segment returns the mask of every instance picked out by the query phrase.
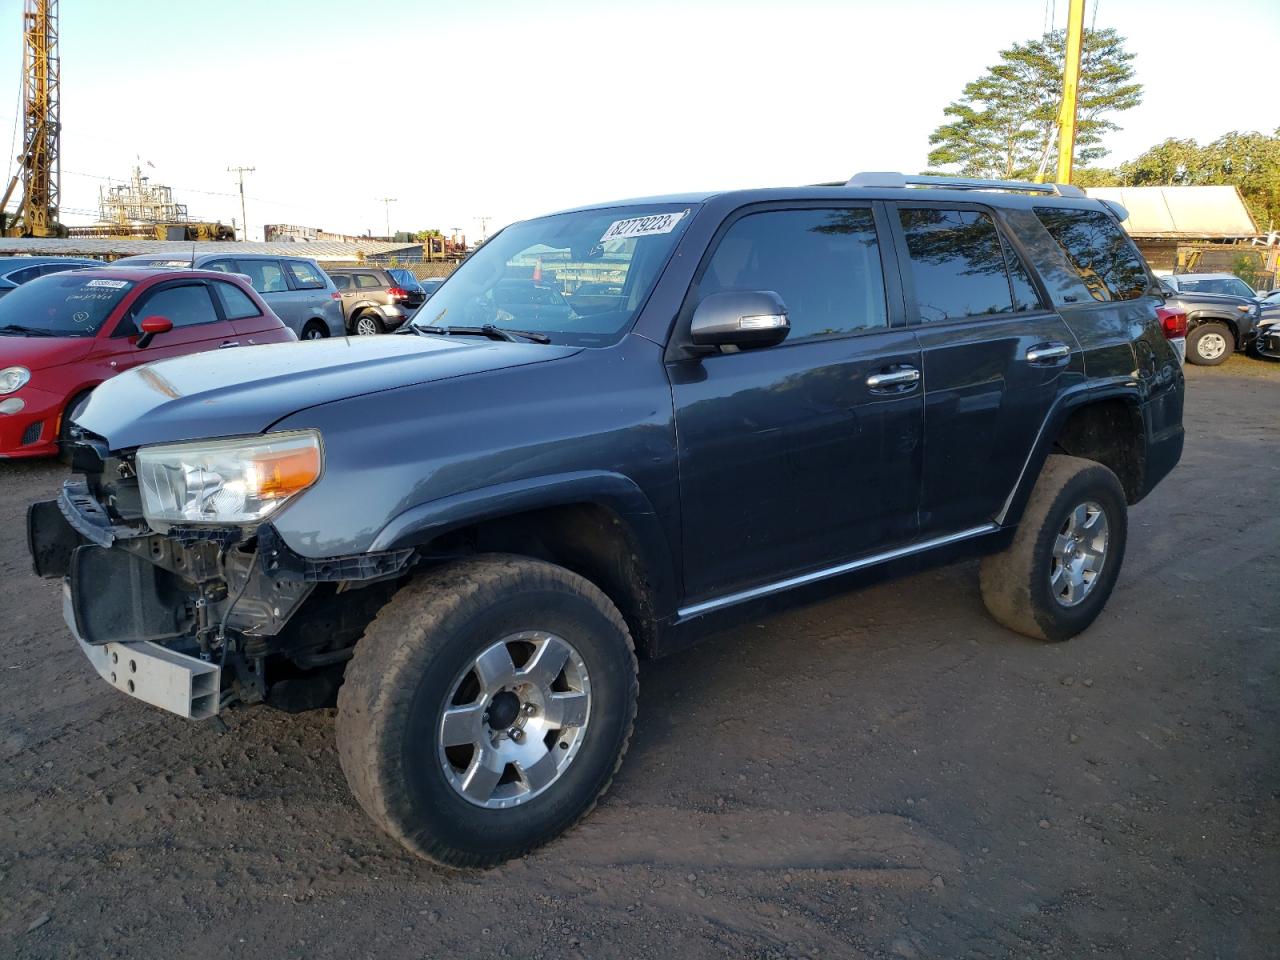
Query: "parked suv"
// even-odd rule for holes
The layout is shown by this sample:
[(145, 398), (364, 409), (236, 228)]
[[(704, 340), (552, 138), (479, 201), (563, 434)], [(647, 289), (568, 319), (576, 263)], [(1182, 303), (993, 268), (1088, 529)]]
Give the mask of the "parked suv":
[(190, 268), (239, 274), (247, 278), (253, 288), (300, 340), (318, 340), (345, 334), (338, 292), (326, 274), (313, 259), (301, 257), (242, 254), (207, 253), (185, 258), (142, 255), (123, 258), (115, 263), (124, 266), (144, 266), (175, 269)]
[(374, 267), (342, 267), (329, 269), (329, 273), (341, 296), (342, 307), (347, 329), (350, 333), (360, 335), (373, 335), (399, 328), (427, 298), (420, 286), (407, 287), (388, 270)]
[(56, 273), (93, 267), (100, 267), (104, 265), (101, 261), (80, 258), (16, 256), (12, 257), (0, 257), (0, 297), (4, 296), (17, 287), (38, 277)]
[[(1184, 374), (1172, 342), (1186, 333), (1116, 217), (1124, 212), (1069, 187), (870, 174), (836, 185), (685, 195), (588, 207), (511, 225), (471, 255), (401, 335), (170, 360), (104, 385), (78, 418), (72, 477), (57, 498), (31, 507), (28, 533), (37, 572), (65, 580), (67, 623), (99, 673), (119, 690), (190, 717), (209, 717), (236, 701), (299, 707), (328, 703), (336, 686), (338, 754), (354, 795), (376, 822), (415, 853), (452, 865), (490, 865), (543, 844), (588, 812), (619, 768), (637, 711), (637, 656), (659, 656), (740, 619), (888, 575), (980, 554), (982, 598), (997, 621), (1026, 636), (1061, 642), (1086, 629), (1101, 612), (1119, 576), (1127, 539), (1127, 509), (1169, 473), (1182, 455)], [(510, 288), (605, 276), (623, 292), (552, 312)]]
[(1188, 316), (1188, 330), (1186, 345), (1188, 362), (1199, 365), (1217, 365), (1223, 363), (1238, 349), (1244, 351), (1252, 347), (1257, 335), (1257, 326), (1262, 316), (1262, 307), (1256, 299), (1224, 294), (1191, 291), (1183, 288), (1174, 289), (1165, 278), (1160, 278), (1160, 283), (1168, 307), (1182, 311)]

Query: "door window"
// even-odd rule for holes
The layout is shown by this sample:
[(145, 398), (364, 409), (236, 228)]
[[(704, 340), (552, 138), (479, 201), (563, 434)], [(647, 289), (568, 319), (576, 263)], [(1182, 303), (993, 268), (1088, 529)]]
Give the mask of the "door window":
[(295, 289), (322, 289), (325, 284), (317, 269), (307, 262), (299, 260), (285, 260), (284, 265), (294, 283)]
[(1052, 207), (1035, 207), (1035, 213), (1043, 226), (1060, 247), (1094, 299), (1100, 301), (1137, 299), (1146, 293), (1149, 281), (1145, 265), (1129, 238), (1111, 216), (1099, 210)]
[(332, 274), (331, 278), (335, 284), (335, 288), (339, 290), (346, 290), (350, 288), (351, 284), (351, 279), (348, 275), (342, 274)]
[(731, 225), (720, 241), (698, 285), (699, 297), (726, 291), (776, 291), (787, 308), (791, 327), (786, 343), (887, 327), (887, 310), (879, 247), (873, 217), (870, 208), (770, 210), (744, 216)]
[(235, 273), (240, 272), (234, 260), (226, 259), (220, 259), (207, 262), (200, 268), (206, 270), (228, 273)]
[(259, 293), (269, 293), (287, 291), (288, 287), (281, 264), (277, 261), (271, 260), (252, 260), (247, 259), (239, 261), (240, 273), (249, 276), (253, 289)]
[(261, 312), (251, 298), (241, 289), (230, 283), (214, 281), (212, 285), (220, 301), (225, 317), (229, 320), (245, 319), (260, 316)]
[(1028, 271), (1018, 255), (1002, 235), (1001, 243), (1008, 269), (1015, 311), (1039, 310), (1043, 308), (1042, 299), (1031, 279)]
[(376, 275), (364, 273), (354, 275), (355, 286), (360, 289), (382, 288), (385, 286), (382, 282)]
[(938, 322), (1014, 311), (1013, 300), (1001, 240), (990, 216), (980, 211), (931, 208), (906, 208), (899, 211), (907, 245), (920, 317), (923, 322)]
[(146, 317), (156, 315), (169, 319), (175, 328), (189, 327), (218, 322), (218, 318), (207, 288), (202, 284), (189, 284), (161, 289), (148, 296), (140, 307), (134, 309), (135, 323)]

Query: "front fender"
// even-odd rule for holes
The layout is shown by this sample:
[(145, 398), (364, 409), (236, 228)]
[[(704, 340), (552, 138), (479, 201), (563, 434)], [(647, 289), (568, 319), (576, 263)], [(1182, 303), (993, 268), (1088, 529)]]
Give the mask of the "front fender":
[(475, 489), (410, 507), (391, 519), (378, 533), (368, 550), (376, 552), (423, 545), (452, 530), (478, 523), (546, 508), (592, 503), (613, 510), (627, 530), (652, 587), (657, 611), (673, 611), (676, 605), (674, 568), (671, 550), (659, 519), (648, 498), (634, 481), (622, 474), (606, 471), (578, 471), (530, 478)]

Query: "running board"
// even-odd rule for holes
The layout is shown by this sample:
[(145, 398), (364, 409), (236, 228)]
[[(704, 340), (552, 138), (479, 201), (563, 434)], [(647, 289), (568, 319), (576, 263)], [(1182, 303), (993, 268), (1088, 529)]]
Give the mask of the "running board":
[(988, 523), (981, 526), (905, 546), (835, 566), (811, 572), (709, 600), (679, 609), (676, 614), (681, 620), (705, 614), (744, 602), (765, 597), (792, 589), (923, 552), (995, 532), (1000, 528), (997, 523)]

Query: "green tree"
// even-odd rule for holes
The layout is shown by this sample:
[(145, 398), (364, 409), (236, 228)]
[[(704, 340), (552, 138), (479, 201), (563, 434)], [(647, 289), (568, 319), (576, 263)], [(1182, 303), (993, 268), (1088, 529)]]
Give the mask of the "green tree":
[(1233, 131), (1204, 146), (1191, 139), (1169, 139), (1152, 147), (1133, 160), (1121, 165), (1118, 172), (1125, 185), (1233, 185), (1238, 188), (1261, 230), (1273, 229), (1280, 224), (1280, 127), (1271, 134)]
[(413, 235), (416, 241), (423, 243), (432, 238), (444, 236), (439, 229), (432, 228), (430, 229), (423, 229), (418, 231)]
[[(1055, 152), (1065, 48), (1065, 31), (1055, 31), (1000, 52), (1000, 61), (978, 79), (966, 85), (960, 98), (943, 111), (949, 119), (930, 135), (929, 166), (959, 168), (953, 171), (968, 176), (1010, 178), (1035, 176), (1043, 157)], [(1083, 167), (1107, 154), (1101, 138), (1118, 127), (1108, 116), (1139, 105), (1143, 87), (1133, 81), (1132, 55), (1124, 49), (1124, 40), (1113, 28), (1084, 33), (1076, 131), (1075, 161)]]

